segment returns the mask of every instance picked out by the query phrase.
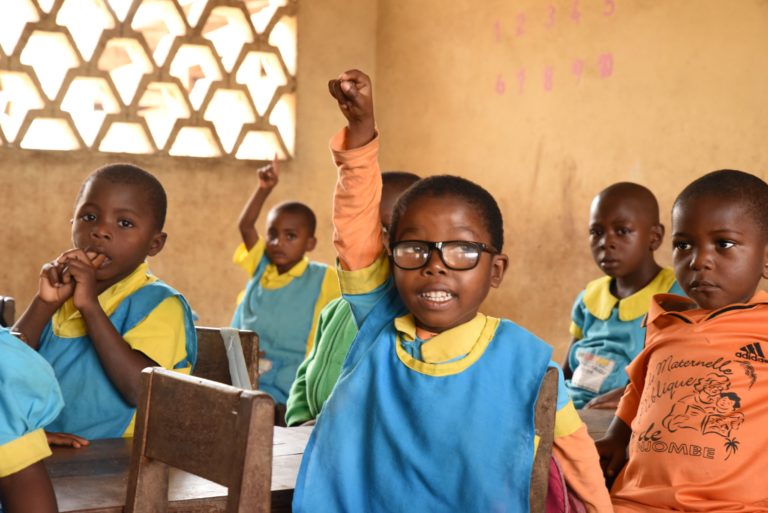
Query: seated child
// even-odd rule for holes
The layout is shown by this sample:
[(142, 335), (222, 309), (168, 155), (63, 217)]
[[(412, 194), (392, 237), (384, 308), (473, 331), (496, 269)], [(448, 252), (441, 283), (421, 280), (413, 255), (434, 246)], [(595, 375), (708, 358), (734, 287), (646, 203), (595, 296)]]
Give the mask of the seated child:
[(755, 176), (738, 171), (724, 170), (707, 174), (688, 185), (675, 200), (672, 213), (673, 243), (673, 264), (677, 280), (690, 298), (662, 294), (655, 296), (647, 317), (647, 344), (627, 370), (630, 382), (605, 437), (597, 443), (607, 477), (614, 478), (629, 457), (611, 489), (616, 512), (661, 512), (665, 511), (712, 512), (763, 512), (768, 510), (768, 489), (758, 484), (768, 470), (768, 455), (763, 446), (768, 413), (765, 402), (768, 386), (764, 373), (768, 366), (763, 347), (768, 347), (768, 293), (756, 290), (761, 279), (768, 277), (768, 184)]
[(0, 493), (0, 510), (9, 513), (48, 513), (57, 511), (56, 500), (47, 471), (42, 460), (52, 454), (42, 427), (55, 419), (64, 405), (59, 387), (53, 370), (47, 362), (25, 344), (10, 334), (7, 328), (0, 328), (0, 413)]
[[(320, 314), (313, 346), (309, 355), (300, 365), (287, 402), (286, 425), (293, 426), (308, 422), (316, 418), (338, 379), (344, 361), (357, 331), (357, 327), (348, 302), (342, 298), (337, 298), (329, 303)], [(386, 235), (390, 225), (394, 203), (403, 191), (421, 178), (413, 173), (398, 171), (382, 172), (382, 196), (380, 212), (381, 227)]]
[(259, 346), (270, 368), (259, 376), (259, 388), (271, 395), (277, 404), (285, 404), (298, 368), (311, 348), (318, 317), (324, 306), (340, 295), (338, 280), (335, 270), (323, 264), (309, 261), (305, 253), (314, 249), (316, 242), (315, 234), (316, 218), (311, 209), (303, 203), (287, 202), (277, 205), (268, 213), (266, 240), (260, 237), (255, 225), (265, 201), (278, 182), (278, 166), (275, 162), (258, 170), (259, 186), (245, 205), (239, 220), (239, 228), (243, 242), (236, 250), (233, 258), (251, 277), (231, 323), (235, 328), (255, 331), (259, 337)]
[(613, 184), (599, 193), (593, 200), (590, 213), (589, 238), (591, 251), (596, 264), (607, 275), (589, 283), (576, 299), (572, 311), (571, 333), (573, 340), (563, 367), (566, 383), (575, 406), (580, 409), (589, 403), (590, 407), (616, 408), (628, 379), (625, 369), (643, 347), (645, 336), (643, 321), (653, 295), (667, 292), (682, 294), (671, 269), (659, 267), (654, 258), (654, 253), (663, 241), (664, 226), (660, 224), (658, 203), (652, 192), (641, 185), (626, 182)]
[[(544, 374), (551, 363), (551, 348), (512, 322), (482, 315), (477, 310), (491, 288), (500, 286), (509, 259), (502, 253), (503, 225), (498, 205), (488, 191), (460, 177), (438, 176), (422, 179), (397, 199), (388, 240), (395, 268), (382, 250), (379, 210), (381, 181), (377, 160), (379, 139), (375, 132), (370, 81), (363, 73), (351, 70), (329, 85), (348, 121), (348, 127), (330, 141), (340, 173), (334, 200), (335, 242), (343, 271), (339, 279), (360, 328), (335, 388), (322, 410), (305, 451), (292, 503), (294, 512), (399, 511), (528, 511), (531, 471), (535, 448), (533, 409)], [(610, 511), (610, 501), (599, 469), (597, 453), (561, 382), (555, 433), (557, 448), (568, 482), (591, 511)]]
[(36, 349), (52, 366), (60, 383), (65, 403), (63, 411), (45, 430), (71, 433), (90, 439), (132, 436), (136, 405), (141, 389), (141, 370), (149, 365), (189, 372), (196, 359), (196, 336), (189, 305), (181, 295), (149, 272), (145, 259), (162, 251), (167, 235), (162, 231), (166, 213), (166, 194), (160, 182), (148, 172), (129, 164), (111, 164), (97, 170), (86, 179), (77, 196), (72, 222), (72, 248), (41, 268), (38, 293), (15, 326), (31, 347)]

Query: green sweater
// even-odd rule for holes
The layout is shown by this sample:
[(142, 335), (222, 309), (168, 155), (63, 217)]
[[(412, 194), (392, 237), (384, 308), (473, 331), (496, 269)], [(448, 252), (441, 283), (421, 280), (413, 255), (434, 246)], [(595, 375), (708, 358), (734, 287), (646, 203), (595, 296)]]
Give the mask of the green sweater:
[(340, 375), (342, 366), (357, 332), (357, 327), (349, 303), (342, 298), (337, 298), (326, 305), (320, 313), (315, 335), (313, 347), (309, 355), (299, 367), (287, 400), (286, 422), (288, 426), (295, 426), (316, 418), (333, 389)]

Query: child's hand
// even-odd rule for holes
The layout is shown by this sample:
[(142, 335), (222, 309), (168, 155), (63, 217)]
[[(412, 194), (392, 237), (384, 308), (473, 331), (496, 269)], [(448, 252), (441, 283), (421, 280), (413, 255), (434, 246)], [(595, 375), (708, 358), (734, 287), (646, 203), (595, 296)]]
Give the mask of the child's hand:
[(277, 157), (276, 153), (271, 163), (257, 169), (260, 188), (271, 190), (276, 186), (279, 180), (279, 169)]
[(342, 112), (349, 122), (349, 130), (347, 144), (348, 149), (363, 146), (372, 140), (375, 134), (375, 125), (371, 82), (369, 77), (361, 71), (351, 70), (340, 75), (337, 79), (329, 81), (329, 90), (331, 94), (337, 101)]
[(65, 263), (59, 261), (60, 256), (54, 261), (44, 264), (40, 272), (38, 297), (44, 302), (58, 306), (71, 297), (74, 291), (74, 283)]
[(610, 438), (603, 438), (595, 442), (600, 459), (600, 464), (607, 482), (611, 484), (626, 462), (627, 458), (627, 447), (621, 441)]
[(66, 269), (65, 273), (69, 273), (70, 279), (74, 286), (74, 290), (72, 294), (74, 305), (79, 311), (98, 303), (98, 294), (96, 280), (96, 270), (102, 265), (106, 258), (106, 256), (102, 254), (90, 252), (87, 253), (80, 249), (71, 249), (61, 255), (57, 260), (66, 265)]
[(76, 435), (67, 433), (49, 432), (45, 431), (48, 445), (65, 446), (76, 448), (80, 448), (89, 445), (89, 441)]

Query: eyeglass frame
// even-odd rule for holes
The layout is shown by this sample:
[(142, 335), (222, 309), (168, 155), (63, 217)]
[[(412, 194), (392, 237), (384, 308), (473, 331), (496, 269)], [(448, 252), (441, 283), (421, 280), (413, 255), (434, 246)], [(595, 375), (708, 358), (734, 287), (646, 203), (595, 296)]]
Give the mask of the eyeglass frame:
[[(476, 268), (479, 263), (481, 254), (486, 252), (492, 255), (497, 255), (501, 253), (492, 246), (481, 242), (465, 240), (429, 241), (413, 239), (398, 241), (390, 245), (389, 249), (392, 260), (395, 266), (403, 270), (417, 270), (427, 266), (431, 259), (432, 251), (437, 250), (441, 261), (448, 269), (456, 271), (467, 271)], [(474, 246), (480, 249), (478, 256), (475, 262), (471, 267), (465, 268), (456, 268), (449, 265), (445, 260), (443, 254), (443, 248), (445, 244), (460, 243)], [(415, 267), (403, 267), (396, 262), (395, 255), (395, 250), (397, 246), (404, 243), (419, 243), (427, 245), (427, 257), (422, 265)]]

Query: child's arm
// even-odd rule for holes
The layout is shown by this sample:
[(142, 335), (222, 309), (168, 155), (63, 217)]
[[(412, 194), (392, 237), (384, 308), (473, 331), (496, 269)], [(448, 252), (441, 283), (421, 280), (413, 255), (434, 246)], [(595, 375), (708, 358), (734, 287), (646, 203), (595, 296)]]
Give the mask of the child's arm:
[(277, 158), (276, 154), (272, 163), (262, 167), (257, 170), (259, 178), (259, 187), (255, 190), (246, 204), (239, 218), (238, 224), (244, 245), (248, 251), (258, 242), (259, 236), (256, 224), (264, 203), (274, 187), (277, 185), (279, 172)]
[(55, 494), (45, 466), (41, 460), (13, 474), (0, 478), (0, 501), (4, 510), (10, 513), (54, 513), (58, 512)]
[(100, 265), (99, 257), (92, 262), (82, 250), (74, 249), (66, 252), (63, 256), (75, 286), (72, 296), (74, 305), (80, 312), (85, 322), (87, 333), (93, 344), (101, 364), (110, 380), (129, 404), (136, 406), (141, 390), (141, 370), (150, 366), (157, 366), (155, 362), (139, 351), (133, 350), (113, 325), (99, 303), (94, 269)]
[(379, 211), (381, 192), (381, 178), (377, 160), (378, 142), (376, 136), (371, 83), (368, 76), (356, 69), (341, 74), (338, 79), (329, 81), (330, 94), (338, 101), (339, 108), (349, 123), (345, 131), (333, 138), (331, 144), (339, 174), (334, 196), (334, 241), (342, 267), (347, 270), (359, 270), (372, 264), (381, 253), (382, 247)]
[(573, 371), (570, 367), (569, 360), (571, 352), (573, 349), (574, 344), (577, 340), (576, 338), (572, 338), (571, 342), (562, 365), (563, 374), (565, 379), (571, 379), (573, 375)]
[(604, 437), (595, 442), (600, 458), (600, 464), (607, 481), (612, 482), (621, 470), (627, 460), (627, 449), (631, 435), (631, 429), (620, 417), (614, 417)]

